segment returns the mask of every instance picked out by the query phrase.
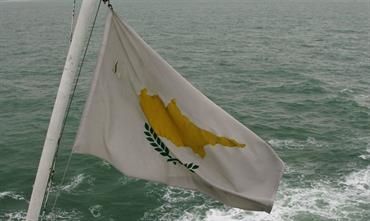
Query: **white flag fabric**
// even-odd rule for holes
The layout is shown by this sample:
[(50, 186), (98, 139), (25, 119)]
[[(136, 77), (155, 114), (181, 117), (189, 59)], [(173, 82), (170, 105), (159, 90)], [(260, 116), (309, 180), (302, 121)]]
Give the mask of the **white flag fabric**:
[(195, 190), (202, 192), (228, 205), (248, 210), (271, 211), (275, 196), (283, 170), (283, 163), (269, 145), (198, 91), (143, 41), (133, 29), (119, 19), (115, 12), (110, 12), (107, 18), (104, 36), (94, 77), (73, 150), (79, 153), (92, 154), (109, 162), (124, 174), (130, 176)]

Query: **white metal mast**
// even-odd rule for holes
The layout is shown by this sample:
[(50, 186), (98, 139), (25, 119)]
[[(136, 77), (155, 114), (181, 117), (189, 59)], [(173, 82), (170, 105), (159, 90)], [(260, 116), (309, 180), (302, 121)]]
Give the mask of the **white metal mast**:
[(47, 186), (49, 177), (52, 169), (53, 160), (55, 156), (59, 139), (71, 92), (72, 87), (78, 66), (83, 50), (84, 45), (93, 16), (96, 11), (97, 6), (100, 0), (83, 0), (73, 36), (68, 53), (54, 106), (45, 140), (43, 149), (39, 164), (27, 213), (26, 220), (29, 221), (38, 221)]

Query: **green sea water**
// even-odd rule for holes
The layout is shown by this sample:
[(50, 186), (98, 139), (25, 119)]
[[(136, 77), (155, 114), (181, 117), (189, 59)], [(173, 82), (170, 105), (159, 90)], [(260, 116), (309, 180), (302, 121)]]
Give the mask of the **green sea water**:
[[(200, 221), (308, 221), (315, 220), (366, 221), (370, 219), (370, 0), (262, 0), (258, 1), (238, 0), (112, 0), (115, 10), (162, 56), (187, 79), (206, 95), (269, 143), (284, 161), (286, 166), (272, 213), (250, 212), (228, 207), (199, 193), (127, 177), (121, 174), (107, 163), (91, 156), (74, 154), (64, 183), (61, 179), (71, 148), (89, 86), (104, 25), (105, 7), (101, 8), (90, 47), (60, 147), (54, 181), (46, 211), (46, 220), (52, 220), (51, 212), (56, 194), (60, 194), (53, 211), (57, 220)], [(48, 123), (67, 52), (73, 1), (11, 0), (0, 0), (0, 220), (24, 220)]]

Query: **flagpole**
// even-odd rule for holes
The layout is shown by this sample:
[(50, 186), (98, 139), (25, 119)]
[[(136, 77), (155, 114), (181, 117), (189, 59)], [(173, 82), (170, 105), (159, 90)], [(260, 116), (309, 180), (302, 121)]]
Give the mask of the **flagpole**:
[(38, 221), (42, 205), (47, 187), (49, 178), (52, 168), (53, 161), (57, 150), (57, 146), (70, 96), (72, 87), (82, 53), (84, 45), (93, 16), (96, 11), (96, 8), (100, 0), (83, 0), (78, 18), (73, 35), (63, 72), (54, 106), (52, 113), (39, 164), (28, 209), (26, 219), (26, 221)]

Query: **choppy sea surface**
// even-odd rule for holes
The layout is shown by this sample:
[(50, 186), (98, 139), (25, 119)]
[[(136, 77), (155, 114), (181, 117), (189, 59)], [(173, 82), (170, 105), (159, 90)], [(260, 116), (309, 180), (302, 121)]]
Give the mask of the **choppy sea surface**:
[[(105, 7), (101, 8), (90, 47), (59, 151), (54, 182), (46, 212), (46, 219), (68, 220), (213, 221), (270, 221), (351, 220), (370, 221), (370, 1), (366, 0), (185, 0), (112, 0), (115, 10), (156, 50), (176, 69), (206, 95), (269, 143), (287, 164), (272, 213), (250, 212), (228, 207), (199, 193), (127, 177), (121, 174), (107, 163), (91, 156), (73, 154), (64, 183), (60, 183), (74, 138), (94, 67), (106, 13)], [(73, 1), (11, 0), (0, 0), (0, 220), (24, 220), (48, 123), (67, 52)], [(60, 197), (53, 206), (57, 193)]]

